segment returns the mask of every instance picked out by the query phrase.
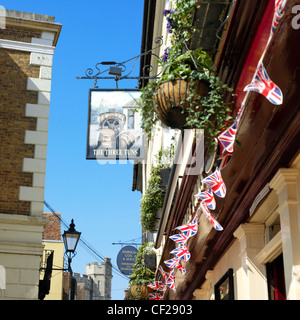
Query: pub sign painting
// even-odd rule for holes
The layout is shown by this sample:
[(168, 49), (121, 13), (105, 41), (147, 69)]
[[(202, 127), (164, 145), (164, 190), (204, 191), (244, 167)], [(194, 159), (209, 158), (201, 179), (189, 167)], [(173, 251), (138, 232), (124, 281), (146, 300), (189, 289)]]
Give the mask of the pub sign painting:
[(101, 160), (114, 159), (121, 159), (136, 160), (143, 159), (144, 155), (144, 141), (143, 132), (141, 128), (141, 117), (137, 109), (137, 104), (140, 99), (141, 92), (133, 89), (126, 90), (90, 89), (88, 123), (87, 146), (87, 152), (86, 159), (93, 159)]

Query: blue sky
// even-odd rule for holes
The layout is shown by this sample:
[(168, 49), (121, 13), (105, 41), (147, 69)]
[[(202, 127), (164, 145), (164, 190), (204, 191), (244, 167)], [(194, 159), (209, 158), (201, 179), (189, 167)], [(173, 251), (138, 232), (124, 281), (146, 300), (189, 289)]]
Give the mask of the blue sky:
[[(93, 87), (93, 80), (77, 80), (76, 76), (83, 76), (87, 68), (92, 67), (99, 62), (107, 60), (121, 62), (139, 54), (141, 45), (143, 0), (117, 0), (113, 1), (99, 0), (72, 1), (68, 0), (0, 0), (0, 5), (8, 9), (55, 16), (57, 22), (62, 23), (62, 29), (54, 55), (49, 126), (47, 167), (46, 176), (45, 199), (56, 211), (61, 212), (63, 220), (69, 222), (74, 219), (77, 230), (82, 232), (83, 238), (105, 257), (110, 257), (116, 267), (116, 258), (121, 246), (112, 244), (113, 242), (124, 241), (141, 237), (139, 206), (141, 195), (138, 191), (131, 192), (133, 168), (132, 164), (112, 164), (100, 165), (96, 160), (85, 160), (87, 128), (88, 102), (88, 90)], [(72, 267), (74, 272), (84, 273), (86, 264), (97, 260), (80, 245), (77, 249), (77, 256), (73, 258)], [(113, 271), (112, 290), (112, 299), (123, 299), (128, 282)], [(122, 80), (119, 84), (119, 88), (136, 88), (137, 81)], [(99, 83), (99, 88), (115, 88), (114, 81), (103, 80)]]

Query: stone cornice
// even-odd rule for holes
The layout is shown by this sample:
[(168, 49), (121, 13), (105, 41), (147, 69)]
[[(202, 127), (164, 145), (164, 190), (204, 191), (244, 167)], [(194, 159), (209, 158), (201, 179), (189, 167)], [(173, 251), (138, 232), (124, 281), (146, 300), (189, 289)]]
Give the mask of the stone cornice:
[(48, 22), (42, 21), (25, 19), (21, 18), (11, 17), (6, 17), (6, 27), (25, 28), (42, 31), (55, 33), (55, 37), (53, 43), (55, 47), (62, 27), (63, 26), (59, 23)]
[(1, 39), (0, 40), (0, 48), (15, 50), (30, 52), (34, 52), (38, 53), (49, 54), (53, 55), (54, 53), (55, 48), (54, 46), (50, 46), (34, 43), (28, 43), (24, 42)]

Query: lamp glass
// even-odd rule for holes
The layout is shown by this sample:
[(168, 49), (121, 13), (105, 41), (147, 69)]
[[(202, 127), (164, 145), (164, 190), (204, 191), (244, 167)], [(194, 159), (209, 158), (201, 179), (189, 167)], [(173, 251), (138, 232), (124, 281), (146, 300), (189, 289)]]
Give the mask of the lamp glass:
[(71, 232), (65, 231), (63, 236), (66, 250), (68, 252), (74, 252), (77, 246), (79, 239), (81, 233), (79, 232)]

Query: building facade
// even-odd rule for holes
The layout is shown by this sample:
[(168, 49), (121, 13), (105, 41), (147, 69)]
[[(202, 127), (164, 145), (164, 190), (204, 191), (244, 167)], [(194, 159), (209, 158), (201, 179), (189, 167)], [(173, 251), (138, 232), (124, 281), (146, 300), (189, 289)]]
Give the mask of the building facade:
[(65, 262), (64, 253), (64, 244), (62, 240), (61, 225), (61, 213), (50, 213), (45, 213), (42, 215), (48, 220), (44, 228), (43, 237), (42, 235), (44, 249), (43, 254), (41, 261), (40, 273), (39, 290), (39, 299), (44, 300), (63, 300), (63, 278), (64, 260)]
[(104, 262), (102, 262), (100, 266), (97, 261), (90, 264), (86, 264), (85, 273), (83, 276), (75, 272), (74, 276), (77, 282), (77, 287), (76, 300), (111, 300), (111, 291), (112, 269), (111, 258), (104, 258)]
[[(186, 275), (174, 268), (176, 290), (167, 289), (163, 299), (186, 300), (226, 299), (245, 300), (261, 300), (300, 299), (299, 267), (300, 207), (299, 153), (300, 149), (299, 74), (299, 31), (295, 26), (296, 13), (293, 8), (298, 4), (295, 0), (279, 1), (270, 0), (260, 1), (223, 1), (224, 9), (218, 12), (217, 6), (221, 5), (221, 1), (211, 1), (209, 5), (204, 1), (199, 0), (195, 16), (194, 26), (202, 32), (196, 32), (191, 43), (191, 48), (204, 47), (204, 40), (211, 45), (212, 52), (216, 73), (223, 82), (234, 88), (236, 95), (235, 107), (233, 112), (236, 116), (242, 104), (243, 109), (236, 134), (234, 149), (229, 162), (221, 171), (222, 178), (226, 186), (226, 194), (223, 198), (215, 196), (216, 208), (210, 212), (223, 228), (222, 232), (216, 230), (200, 208), (200, 199), (194, 196), (204, 190), (203, 180), (214, 171), (206, 169), (211, 162), (211, 154), (207, 154), (201, 141), (209, 138), (196, 131), (191, 133), (179, 132), (175, 150), (175, 156), (157, 229), (150, 234), (155, 240), (159, 266), (170, 273), (164, 261), (174, 257), (170, 252), (177, 246), (169, 237), (177, 233), (175, 228), (191, 221), (193, 217), (197, 217), (197, 232), (186, 244), (192, 258), (182, 262)], [(145, 50), (155, 46), (154, 41), (157, 36), (164, 35), (164, 43), (157, 55), (162, 56), (165, 48), (169, 43), (162, 14), (166, 4), (173, 10), (177, 1), (146, 1), (143, 30)], [(262, 62), (272, 81), (282, 90), (283, 102), (277, 106), (260, 93), (252, 91), (247, 93), (243, 90), (253, 79), (256, 71)], [(144, 164), (135, 166), (134, 186), (140, 186), (138, 190), (144, 192), (153, 162), (150, 156)], [(164, 141), (162, 129), (148, 144), (151, 148), (159, 148)], [(197, 157), (202, 169), (197, 173), (192, 172), (190, 165)], [(210, 22), (221, 21), (214, 32), (210, 33)], [(278, 10), (278, 5), (284, 6), (284, 14)], [(198, 145), (204, 151), (195, 154)], [(157, 271), (157, 279), (162, 279), (161, 274)]]
[(1, 299), (38, 299), (39, 273), (40, 259), (43, 255), (42, 234), (46, 220), (43, 216), (43, 209), (47, 148), (47, 142), (53, 56), (61, 28), (60, 24), (55, 23), (55, 17), (9, 10), (5, 10), (6, 14), (4, 24), (0, 30), (0, 137), (1, 141), (0, 154), (1, 161), (0, 180), (0, 263), (6, 271), (5, 288), (0, 291)]

